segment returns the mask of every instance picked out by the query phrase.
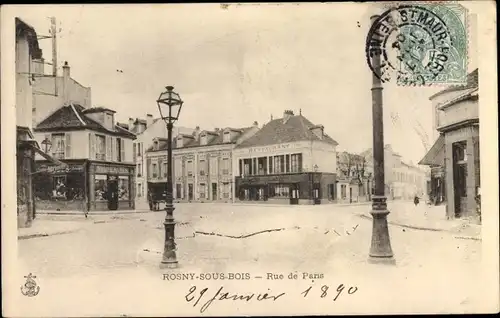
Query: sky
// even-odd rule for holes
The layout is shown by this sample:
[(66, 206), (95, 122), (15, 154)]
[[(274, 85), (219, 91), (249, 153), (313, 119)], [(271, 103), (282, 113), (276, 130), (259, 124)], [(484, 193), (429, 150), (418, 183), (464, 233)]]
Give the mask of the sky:
[[(50, 25), (49, 17), (55, 15), (59, 29), (57, 47), (59, 75), (66, 60), (71, 67), (71, 76), (80, 83), (92, 88), (92, 105), (115, 109), (118, 122), (127, 122), (129, 117), (145, 118), (147, 113), (158, 115), (156, 100), (167, 85), (172, 85), (185, 102), (178, 125), (206, 129), (250, 126), (255, 120), (261, 125), (267, 123), (271, 117), (279, 118), (287, 108), (303, 115), (315, 124), (324, 124), (325, 132), (339, 143), (338, 149), (353, 152), (360, 152), (372, 146), (372, 115), (371, 88), (372, 74), (365, 59), (365, 45), (370, 15), (384, 11), (367, 3), (318, 4), (231, 5), (226, 11), (216, 4), (166, 5), (120, 5), (26, 6), (19, 10), (17, 15), (35, 28), (38, 34), (47, 36)], [(420, 124), (429, 136), (428, 144), (432, 146), (432, 109), (429, 97), (441, 89), (434, 87), (399, 87), (389, 82), (384, 88), (384, 140), (408, 162), (417, 163), (426, 153), (422, 140), (413, 128)], [(40, 40), (45, 60), (51, 60), (51, 40)], [(46, 66), (45, 72), (51, 72), (51, 66)]]

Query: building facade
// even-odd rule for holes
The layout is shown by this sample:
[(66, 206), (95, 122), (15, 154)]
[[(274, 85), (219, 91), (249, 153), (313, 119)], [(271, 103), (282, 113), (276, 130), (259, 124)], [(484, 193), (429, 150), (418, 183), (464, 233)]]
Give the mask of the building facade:
[(62, 163), (43, 152), (34, 138), (32, 123), (33, 93), (33, 87), (35, 78), (33, 71), (36, 61), (42, 59), (42, 53), (38, 43), (36, 31), (29, 25), (17, 17), (15, 23), (16, 32), (15, 53), (16, 89), (16, 100), (15, 104), (16, 112), (16, 167), (17, 213), (18, 227), (30, 227), (36, 215), (36, 208), (33, 181), (33, 176), (36, 171), (35, 164), (35, 155), (43, 156), (51, 166), (62, 165)]
[[(384, 161), (385, 193), (388, 199), (395, 200), (407, 200), (412, 199), (417, 196), (425, 201), (427, 198), (427, 189), (428, 173), (424, 169), (403, 161), (402, 156), (393, 149), (390, 144), (384, 146)], [(360, 154), (366, 159), (366, 170), (369, 176), (373, 176), (373, 153), (372, 149), (368, 149)], [(373, 187), (373, 180), (370, 179), (371, 187)]]
[[(233, 156), (233, 149), (240, 143), (254, 135), (259, 129), (257, 123), (250, 127), (217, 129), (211, 131), (196, 129), (192, 134), (178, 133), (173, 142), (173, 194), (175, 202), (201, 202), (216, 201), (230, 203), (234, 201)], [(165, 191), (167, 176), (167, 138), (156, 138), (147, 152), (147, 171), (149, 192), (159, 198)]]
[(324, 127), (320, 125), (314, 125), (301, 114), (295, 115), (290, 109), (284, 112), (283, 118), (275, 119), (266, 124), (254, 135), (236, 146), (233, 152), (233, 173), (235, 177), (235, 185), (234, 189), (236, 201), (245, 202), (249, 201), (282, 204), (317, 204), (331, 202), (336, 202), (336, 150), (337, 142), (324, 133)]
[(468, 75), (467, 84), (462, 86), (448, 88), (430, 97), (435, 113), (436, 129), (440, 135), (433, 146), (419, 164), (430, 166), (432, 170), (431, 181), (431, 194), (433, 198), (445, 197), (447, 204), (447, 218), (477, 217), (477, 200), (480, 194), (480, 170), (478, 84), (478, 68)]
[(34, 130), (36, 140), (43, 145), (47, 145), (46, 151), (56, 158), (65, 163), (66, 167), (62, 169), (51, 169), (47, 167), (47, 161), (42, 158), (35, 160), (39, 170), (35, 178), (35, 186), (37, 205), (44, 210), (95, 211), (129, 209), (135, 209), (135, 166), (133, 162), (132, 145), (135, 135), (115, 123), (113, 110), (101, 107), (87, 108), (71, 103), (60, 108), (38, 124)]
[[(154, 145), (155, 138), (167, 138), (167, 131), (165, 122), (159, 118), (153, 118), (153, 115), (147, 114), (146, 119), (137, 119), (129, 118), (128, 128), (132, 133), (136, 134), (136, 139), (133, 144), (133, 158), (136, 165), (136, 204), (143, 205), (147, 203), (148, 184), (147, 167), (147, 160), (146, 151)], [(173, 127), (173, 138), (180, 134), (192, 134), (195, 130), (195, 129), (184, 127)]]
[(360, 155), (346, 152), (337, 153), (337, 174), (336, 201), (339, 203), (351, 203), (371, 201), (372, 185), (373, 187), (372, 176), (372, 172), (370, 172), (370, 168), (367, 164), (366, 158)]

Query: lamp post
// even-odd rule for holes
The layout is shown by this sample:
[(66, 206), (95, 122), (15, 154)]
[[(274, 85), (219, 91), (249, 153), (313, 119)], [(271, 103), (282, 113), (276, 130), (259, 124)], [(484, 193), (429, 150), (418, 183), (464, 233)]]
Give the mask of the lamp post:
[(174, 87), (172, 86), (167, 86), (165, 92), (161, 93), (157, 101), (158, 106), (161, 118), (165, 121), (167, 128), (167, 138), (168, 142), (167, 155), (167, 172), (166, 195), (166, 215), (164, 223), (165, 231), (165, 238), (163, 256), (160, 264), (160, 268), (178, 268), (178, 263), (176, 258), (175, 229), (175, 221), (173, 215), (174, 208), (173, 203), (173, 195), (172, 191), (173, 187), (172, 180), (172, 137), (173, 123), (178, 119), (183, 103), (179, 95), (173, 91)]
[(41, 143), (43, 146), (44, 144), (44, 152), (46, 153), (50, 150), (52, 145), (51, 141), (47, 138), (45, 138)]
[[(395, 264), (391, 247), (387, 219), (388, 213), (385, 192), (384, 157), (383, 115), (383, 92), (382, 81), (376, 74), (380, 74), (380, 55), (376, 54), (373, 58), (373, 63), (374, 71), (372, 75), (372, 111), (373, 133), (374, 178), (374, 194), (372, 197), (372, 208), (371, 212), (373, 223), (371, 245), (369, 256), (369, 263), (378, 263)], [(375, 22), (378, 16), (371, 16), (371, 24)]]

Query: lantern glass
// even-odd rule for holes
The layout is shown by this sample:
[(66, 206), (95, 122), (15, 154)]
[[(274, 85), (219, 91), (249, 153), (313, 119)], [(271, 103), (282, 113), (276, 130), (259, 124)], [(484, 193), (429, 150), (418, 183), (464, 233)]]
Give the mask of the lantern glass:
[(157, 101), (157, 102), (161, 117), (164, 121), (172, 123), (178, 119), (179, 117), (183, 102), (180, 97), (177, 93), (173, 91), (173, 86), (167, 86), (165, 92), (161, 93)]

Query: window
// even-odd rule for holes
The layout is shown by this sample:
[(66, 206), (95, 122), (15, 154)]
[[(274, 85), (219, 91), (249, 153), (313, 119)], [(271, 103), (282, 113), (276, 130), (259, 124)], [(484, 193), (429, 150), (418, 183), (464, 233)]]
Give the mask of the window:
[(206, 161), (203, 159), (202, 158), (199, 162), (200, 168), (199, 172), (200, 176), (204, 176), (205, 174), (206, 165)]
[(286, 167), (284, 172), (289, 173), (290, 171), (290, 155), (286, 155), (285, 166)]
[(66, 193), (67, 189), (66, 184), (66, 176), (55, 176), (53, 179), (53, 198), (66, 198)]
[(142, 165), (140, 162), (137, 166), (137, 176), (140, 177), (142, 176)]
[(301, 164), (302, 154), (294, 154), (292, 155), (291, 156), (291, 167), (290, 172), (294, 173), (295, 172), (301, 172)]
[(106, 160), (106, 147), (105, 136), (100, 135), (96, 135), (96, 159), (99, 160)]
[(244, 169), (243, 174), (246, 176), (250, 175), (251, 169), (251, 159), (244, 159)]
[(116, 138), (116, 160), (117, 162), (121, 162), (123, 161), (122, 154), (122, 139), (120, 138)]
[(155, 178), (158, 176), (158, 170), (157, 172), (158, 167), (156, 163), (153, 163), (152, 166), (152, 177)]
[(269, 174), (272, 174), (273, 172), (273, 157), (269, 157)]
[(224, 175), (228, 175), (229, 173), (230, 166), (229, 163), (229, 158), (223, 158), (222, 161), (222, 174)]
[(205, 188), (206, 188), (204, 183), (200, 183), (199, 185), (200, 189), (199, 187), (200, 194), (198, 195), (200, 195), (200, 199), (204, 199), (206, 195), (205, 194)]
[(200, 137), (200, 144), (202, 145), (206, 145), (207, 143), (207, 136), (206, 134), (202, 134)]
[(335, 184), (328, 184), (328, 199), (333, 200), (335, 199)]
[(52, 142), (53, 156), (58, 159), (64, 159), (65, 157), (65, 134), (63, 133), (61, 134), (52, 134)]
[(137, 156), (141, 156), (141, 144), (143, 143), (136, 143), (137, 147), (136, 146), (137, 152)]
[(140, 182), (138, 185), (138, 191), (137, 196), (140, 197), (142, 196), (142, 190), (143, 192), (142, 188), (142, 184)]
[(187, 174), (189, 177), (193, 176), (193, 164), (192, 160), (188, 160), (190, 161), (187, 161)]
[(223, 183), (222, 188), (223, 194), (223, 198), (227, 199), (228, 198), (230, 197), (230, 190), (229, 183)]
[(166, 177), (167, 177), (168, 171), (168, 169), (167, 162), (163, 162), (162, 165), (163, 163), (163, 169), (162, 167), (163, 171), (163, 176)]
[(282, 156), (274, 156), (274, 161), (273, 159), (274, 165), (273, 170), (275, 174), (282, 173), (284, 172), (284, 155), (280, 155)]
[(226, 143), (230, 142), (231, 140), (231, 135), (229, 131), (225, 131), (227, 132), (224, 132), (223, 137), (223, 142)]
[(341, 198), (344, 199), (347, 197), (346, 189), (346, 185), (341, 185)]

